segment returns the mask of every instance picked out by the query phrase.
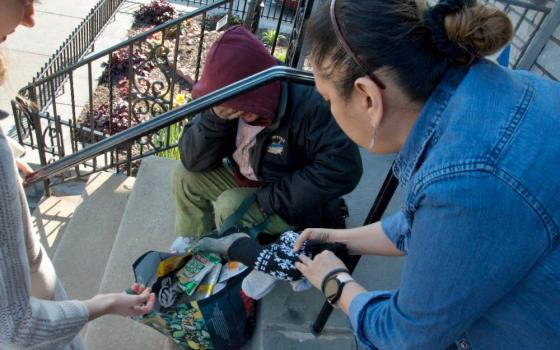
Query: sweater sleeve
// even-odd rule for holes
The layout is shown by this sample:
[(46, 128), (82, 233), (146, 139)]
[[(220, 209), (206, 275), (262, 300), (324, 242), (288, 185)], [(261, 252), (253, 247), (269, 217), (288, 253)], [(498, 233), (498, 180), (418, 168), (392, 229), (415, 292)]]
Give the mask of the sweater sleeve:
[[(0, 344), (7, 344), (18, 347), (40, 349), (58, 349), (71, 342), (88, 320), (88, 311), (86, 305), (79, 301), (49, 301), (37, 299), (31, 296), (30, 270), (27, 255), (25, 235), (33, 235), (33, 232), (26, 232), (23, 217), (27, 205), (20, 195), (21, 188), (17, 180), (13, 156), (6, 138), (0, 128), (0, 280), (2, 281), (0, 289)], [(58, 285), (57, 290), (63, 292), (62, 286)]]

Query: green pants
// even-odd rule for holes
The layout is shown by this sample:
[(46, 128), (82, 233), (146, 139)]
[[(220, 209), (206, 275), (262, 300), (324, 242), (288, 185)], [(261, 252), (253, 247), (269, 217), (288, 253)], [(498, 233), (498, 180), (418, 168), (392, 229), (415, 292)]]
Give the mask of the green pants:
[[(225, 165), (215, 170), (204, 172), (189, 172), (179, 161), (172, 175), (172, 188), (176, 201), (176, 235), (197, 238), (209, 232), (213, 226), (220, 228), (224, 220), (234, 212), (245, 198), (255, 192), (257, 188), (241, 188), (236, 185), (232, 169)], [(241, 219), (240, 224), (245, 227), (252, 227), (262, 222), (266, 217), (255, 202)], [(277, 235), (294, 228), (278, 215), (270, 215), (268, 224), (265, 233)]]

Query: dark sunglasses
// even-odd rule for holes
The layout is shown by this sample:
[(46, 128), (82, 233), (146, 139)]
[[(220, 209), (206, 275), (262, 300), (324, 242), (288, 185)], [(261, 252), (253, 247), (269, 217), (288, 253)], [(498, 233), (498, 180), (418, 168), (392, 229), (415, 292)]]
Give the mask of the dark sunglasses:
[(364, 72), (367, 76), (375, 82), (381, 89), (385, 89), (386, 85), (374, 74), (368, 69), (366, 64), (359, 58), (351, 48), (345, 38), (340, 28), (336, 15), (336, 0), (332, 0), (330, 7), (330, 16), (332, 25), (338, 40), (342, 46), (344, 50), (353, 60)]

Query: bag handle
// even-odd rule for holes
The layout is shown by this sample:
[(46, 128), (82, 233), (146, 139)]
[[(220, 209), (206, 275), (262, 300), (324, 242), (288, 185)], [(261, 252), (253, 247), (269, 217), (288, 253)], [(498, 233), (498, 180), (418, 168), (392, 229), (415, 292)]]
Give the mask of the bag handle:
[[(235, 212), (225, 219), (218, 233), (221, 236), (236, 226), (236, 225), (255, 202), (256, 202), (257, 198), (256, 194), (253, 194), (244, 199), (241, 204)], [(265, 230), (268, 225), (269, 219), (268, 215), (265, 215), (265, 219), (260, 223), (247, 230), (250, 236), (255, 239), (261, 232)]]

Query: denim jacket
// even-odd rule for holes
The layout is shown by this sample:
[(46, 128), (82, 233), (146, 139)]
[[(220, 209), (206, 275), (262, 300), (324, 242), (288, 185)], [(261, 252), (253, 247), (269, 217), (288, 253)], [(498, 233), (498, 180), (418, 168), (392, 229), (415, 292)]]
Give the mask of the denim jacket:
[(481, 59), (469, 68), (453, 68), (448, 71), (425, 105), (395, 163), (394, 170), (405, 190), (405, 199), (400, 211), (381, 221), (384, 231), (397, 247), (407, 253), (400, 288), (396, 290), (365, 292), (355, 297), (350, 308), (350, 319), (359, 340), (368, 349), (560, 349), (560, 253), (559, 242), (560, 208), (560, 84), (524, 72), (505, 69)]

